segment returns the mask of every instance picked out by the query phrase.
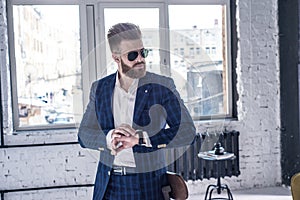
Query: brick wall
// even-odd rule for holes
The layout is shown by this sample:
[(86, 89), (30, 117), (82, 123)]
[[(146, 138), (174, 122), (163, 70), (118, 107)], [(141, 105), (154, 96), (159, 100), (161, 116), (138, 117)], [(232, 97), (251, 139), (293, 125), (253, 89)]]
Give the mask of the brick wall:
[[(280, 99), (279, 64), (278, 49), (277, 2), (272, 0), (260, 1), (237, 0), (237, 20), (238, 42), (237, 75), (237, 88), (239, 97), (238, 104), (238, 120), (229, 122), (225, 121), (221, 122), (212, 122), (205, 124), (199, 124), (199, 129), (205, 130), (205, 128), (210, 129), (215, 124), (217, 130), (224, 126), (228, 129), (235, 129), (240, 131), (240, 163), (241, 175), (238, 177), (225, 178), (225, 182), (229, 184), (232, 189), (243, 189), (257, 187), (263, 187), (279, 185), (281, 181), (280, 148)], [(208, 180), (200, 182), (189, 183), (189, 187), (192, 192), (203, 191), (198, 188), (206, 188), (208, 183), (215, 183), (215, 180)]]
[(93, 191), (91, 187), (87, 188), (83, 188), (79, 187), (81, 188), (75, 188), (55, 189), (42, 190), (30, 191), (23, 192), (5, 193), (4, 195), (4, 199), (7, 200), (65, 200), (70, 199), (75, 200), (85, 200), (92, 199), (92, 195)]
[(237, 22), (239, 35), (238, 58), (238, 67), (237, 71), (238, 77), (238, 89), (240, 98), (238, 105), (239, 120), (236, 124), (236, 128), (242, 133), (240, 138), (241, 156), (241, 166), (242, 174), (240, 183), (242, 188), (251, 187), (260, 187), (264, 186), (275, 185), (281, 182), (280, 151), (280, 113), (279, 66), (278, 47), (277, 2), (272, 0), (260, 1), (240, 1), (238, 3), (238, 10)]
[[(225, 178), (225, 182), (229, 184), (232, 189), (244, 189), (254, 187), (261, 187), (278, 185), (281, 181), (280, 152), (280, 141), (279, 78), (277, 8), (277, 2), (272, 0), (257, 1), (237, 0), (237, 20), (238, 42), (237, 75), (238, 79), (237, 88), (239, 96), (238, 107), (238, 121), (222, 121), (197, 124), (199, 131), (213, 127), (240, 130), (240, 161), (241, 173), (240, 177)], [(39, 187), (91, 184), (94, 179), (96, 167), (97, 153), (82, 149), (75, 144), (59, 145), (0, 148), (0, 190), (6, 190)], [(8, 193), (3, 194), (5, 200), (14, 199), (90, 199), (92, 187), (81, 187), (79, 188), (68, 188)], [(5, 5), (6, 0), (0, 0), (0, 36), (1, 76), (2, 94), (9, 93), (9, 71)], [(210, 180), (197, 181), (188, 183), (191, 194), (204, 193), (207, 184), (216, 181), (212, 179)], [(42, 139), (37, 136), (12, 136), (8, 137), (8, 141), (25, 141), (29, 137), (34, 140), (47, 142), (48, 136)], [(4, 113), (11, 113), (11, 107), (9, 95), (2, 95)], [(4, 117), (4, 128), (6, 132), (11, 131), (10, 114)], [(76, 133), (70, 133), (72, 139), (76, 140)], [(52, 136), (49, 140), (54, 142), (58, 137)], [(59, 141), (64, 139), (58, 136)]]
[(1, 190), (6, 190), (22, 188), (32, 188), (81, 184), (88, 183), (93, 183), (98, 157), (95, 152), (89, 151), (85, 151), (76, 144), (72, 145), (66, 145), (26, 147), (18, 147), (1, 149), (0, 156), (0, 160), (1, 168), (0, 172), (1, 182)]

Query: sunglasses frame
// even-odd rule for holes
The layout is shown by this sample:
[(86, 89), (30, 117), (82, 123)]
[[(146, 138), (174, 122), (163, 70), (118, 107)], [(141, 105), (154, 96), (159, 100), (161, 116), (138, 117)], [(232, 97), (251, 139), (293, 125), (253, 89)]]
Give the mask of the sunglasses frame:
[[(146, 58), (148, 56), (149, 50), (145, 48), (141, 48), (143, 49), (128, 52), (127, 55), (127, 60), (131, 62), (135, 61), (139, 55), (139, 54), (144, 58)], [(133, 58), (130, 58), (131, 57)]]

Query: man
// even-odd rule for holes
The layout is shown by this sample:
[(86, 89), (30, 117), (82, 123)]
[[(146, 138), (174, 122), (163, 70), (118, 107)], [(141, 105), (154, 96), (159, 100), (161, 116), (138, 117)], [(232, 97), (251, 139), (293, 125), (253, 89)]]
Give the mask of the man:
[(146, 59), (148, 52), (143, 45), (141, 32), (138, 26), (130, 23), (120, 23), (113, 26), (109, 31), (107, 35), (113, 59), (118, 66), (118, 71), (93, 83), (90, 94), (90, 100), (79, 128), (78, 139), (82, 147), (101, 150), (94, 190), (93, 200), (111, 199), (120, 200), (128, 199), (157, 200), (163, 199), (162, 187), (167, 184), (166, 171), (166, 163), (163, 149), (190, 145), (195, 139), (195, 128), (193, 122), (176, 89), (172, 79), (152, 73), (146, 71)]

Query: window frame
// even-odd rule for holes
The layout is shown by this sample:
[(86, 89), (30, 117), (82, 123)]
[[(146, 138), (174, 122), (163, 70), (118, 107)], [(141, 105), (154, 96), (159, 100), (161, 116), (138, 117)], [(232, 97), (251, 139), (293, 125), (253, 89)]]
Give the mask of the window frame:
[[(171, 5), (225, 5), (226, 7), (226, 44), (226, 49), (224, 53), (226, 53), (226, 64), (227, 68), (226, 73), (226, 89), (222, 89), (227, 91), (226, 99), (227, 104), (226, 106), (227, 110), (227, 114), (218, 114), (210, 116), (201, 116), (193, 117), (193, 121), (212, 120), (229, 119), (234, 118), (234, 112), (235, 114), (233, 103), (234, 95), (233, 78), (232, 72), (234, 67), (232, 64), (232, 40), (231, 41), (232, 33), (232, 29), (231, 25), (232, 21), (232, 12), (231, 12), (233, 0), (188, 0), (184, 2), (180, 0), (159, 0), (154, 2), (152, 5), (160, 5), (155, 3), (161, 3), (160, 18), (159, 16), (160, 24), (160, 29), (168, 30), (169, 24), (169, 17), (168, 6)], [(122, 1), (118, 0), (111, 0), (110, 2), (102, 0), (98, 1), (98, 3), (100, 8), (98, 13), (101, 20), (100, 24), (104, 24), (104, 8), (113, 8), (130, 7), (143, 8), (145, 5), (145, 8), (154, 7), (149, 5), (150, 3), (145, 4), (145, 3), (127, 0)], [(170, 31), (165, 31), (161, 31), (160, 34), (161, 39), (160, 48), (163, 49), (170, 49), (170, 45), (169, 36)], [(170, 54), (165, 51), (160, 51), (161, 64), (168, 66), (171, 66), (170, 61)], [(106, 66), (105, 56), (105, 52), (101, 52), (101, 54), (99, 57), (100, 62), (98, 66)], [(100, 35), (100, 40), (105, 40), (105, 34), (103, 28), (101, 33), (96, 35)], [(167, 74), (170, 74), (171, 68), (167, 68)], [(97, 77), (102, 78), (98, 72)], [(105, 46), (102, 47), (105, 49)]]
[[(80, 42), (81, 54), (80, 56), (82, 60), (82, 55), (86, 55), (88, 50), (88, 46), (87, 39), (88, 35), (86, 29), (87, 25), (85, 20), (87, 19), (87, 12), (86, 7), (89, 1), (85, 2), (85, 3), (79, 0), (71, 1), (73, 0), (64, 0), (63, 2), (58, 0), (12, 0), (7, 3), (8, 28), (8, 32), (9, 36), (8, 40), (9, 46), (9, 51), (10, 73), (11, 85), (17, 85), (17, 81), (16, 76), (17, 70), (15, 54), (15, 46), (14, 48), (15, 41), (14, 35), (13, 16), (13, 6), (18, 5), (79, 5), (79, 13), (80, 35)], [(38, 130), (61, 129), (72, 129), (77, 127), (77, 123), (66, 124), (44, 125), (32, 125), (21, 127), (19, 125), (18, 95), (17, 91), (17, 87), (11, 87), (11, 91), (12, 111), (13, 115), (12, 118), (13, 129), (12, 131), (14, 134), (18, 132), (25, 131), (33, 130), (34, 131)], [(92, 69), (89, 75), (88, 73), (87, 66), (84, 67), (81, 63), (82, 75), (82, 80), (83, 84), (82, 89), (83, 95), (82, 100), (86, 96), (88, 96), (88, 92), (83, 87), (89, 87), (87, 81), (92, 73)]]
[(226, 7), (226, 42), (226, 52), (225, 50), (226, 56), (227, 67), (226, 74), (227, 78), (226, 85), (226, 89), (227, 93), (226, 97), (228, 114), (222, 114), (210, 116), (205, 116), (193, 117), (193, 120), (196, 121), (215, 120), (232, 119), (235, 117), (234, 112), (234, 108), (233, 103), (235, 86), (234, 88), (233, 83), (233, 74), (232, 74), (234, 66), (232, 60), (235, 56), (232, 56), (232, 21), (232, 17), (235, 15), (232, 15), (232, 8), (233, 10), (232, 4), (236, 1), (234, 0), (188, 0), (183, 3), (182, 1), (178, 0), (169, 0), (168, 3), (170, 5), (225, 5)]
[[(194, 118), (195, 121), (218, 119), (233, 119), (236, 115), (235, 101), (236, 90), (233, 84), (235, 75), (232, 74), (236, 64), (231, 61), (236, 58), (235, 48), (236, 40), (232, 41), (232, 26), (236, 26), (231, 24), (236, 19), (233, 19), (235, 11), (233, 5), (236, 0), (188, 0), (184, 2), (180, 0), (149, 0), (147, 3), (136, 0), (88, 0), (38, 0), (12, 0), (7, 2), (9, 45), (9, 58), (11, 85), (11, 94), (13, 117), (12, 121), (13, 127), (12, 134), (17, 132), (26, 131), (65, 129), (74, 129), (77, 125), (65, 125), (37, 126), (19, 127), (17, 123), (19, 119), (18, 118), (17, 88), (12, 86), (16, 84), (16, 67), (13, 30), (12, 9), (13, 5), (79, 5), (80, 21), (80, 34), (82, 78), (83, 108), (85, 109), (89, 99), (90, 84), (102, 76), (104, 68), (97, 68), (97, 66), (105, 66), (105, 52), (97, 52), (97, 50), (91, 54), (91, 50), (96, 48), (97, 42), (101, 41), (105, 36), (104, 29), (99, 26), (104, 23), (102, 10), (108, 7), (126, 7), (130, 8), (134, 7), (159, 8), (160, 27), (168, 29), (169, 18), (168, 5), (218, 5), (222, 4), (226, 5), (226, 25), (227, 33), (226, 37), (227, 79), (227, 97), (228, 115), (216, 116), (208, 118), (204, 117)], [(160, 31), (161, 43), (161, 49), (169, 49), (170, 45), (169, 40), (169, 34)], [(160, 55), (162, 64), (170, 66), (170, 56), (167, 52), (161, 51)], [(85, 62), (82, 58), (88, 58)]]

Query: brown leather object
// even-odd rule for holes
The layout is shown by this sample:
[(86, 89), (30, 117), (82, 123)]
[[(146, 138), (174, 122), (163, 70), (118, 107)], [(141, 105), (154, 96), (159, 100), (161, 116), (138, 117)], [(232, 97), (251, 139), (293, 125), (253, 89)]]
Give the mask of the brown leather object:
[(167, 172), (167, 176), (169, 184), (171, 188), (171, 192), (169, 193), (171, 198), (177, 200), (184, 200), (188, 198), (188, 189), (184, 180), (179, 174), (171, 173), (172, 172)]
[(291, 188), (292, 196), (293, 200), (300, 200), (300, 172), (297, 172), (299, 173), (294, 174), (291, 179)]

